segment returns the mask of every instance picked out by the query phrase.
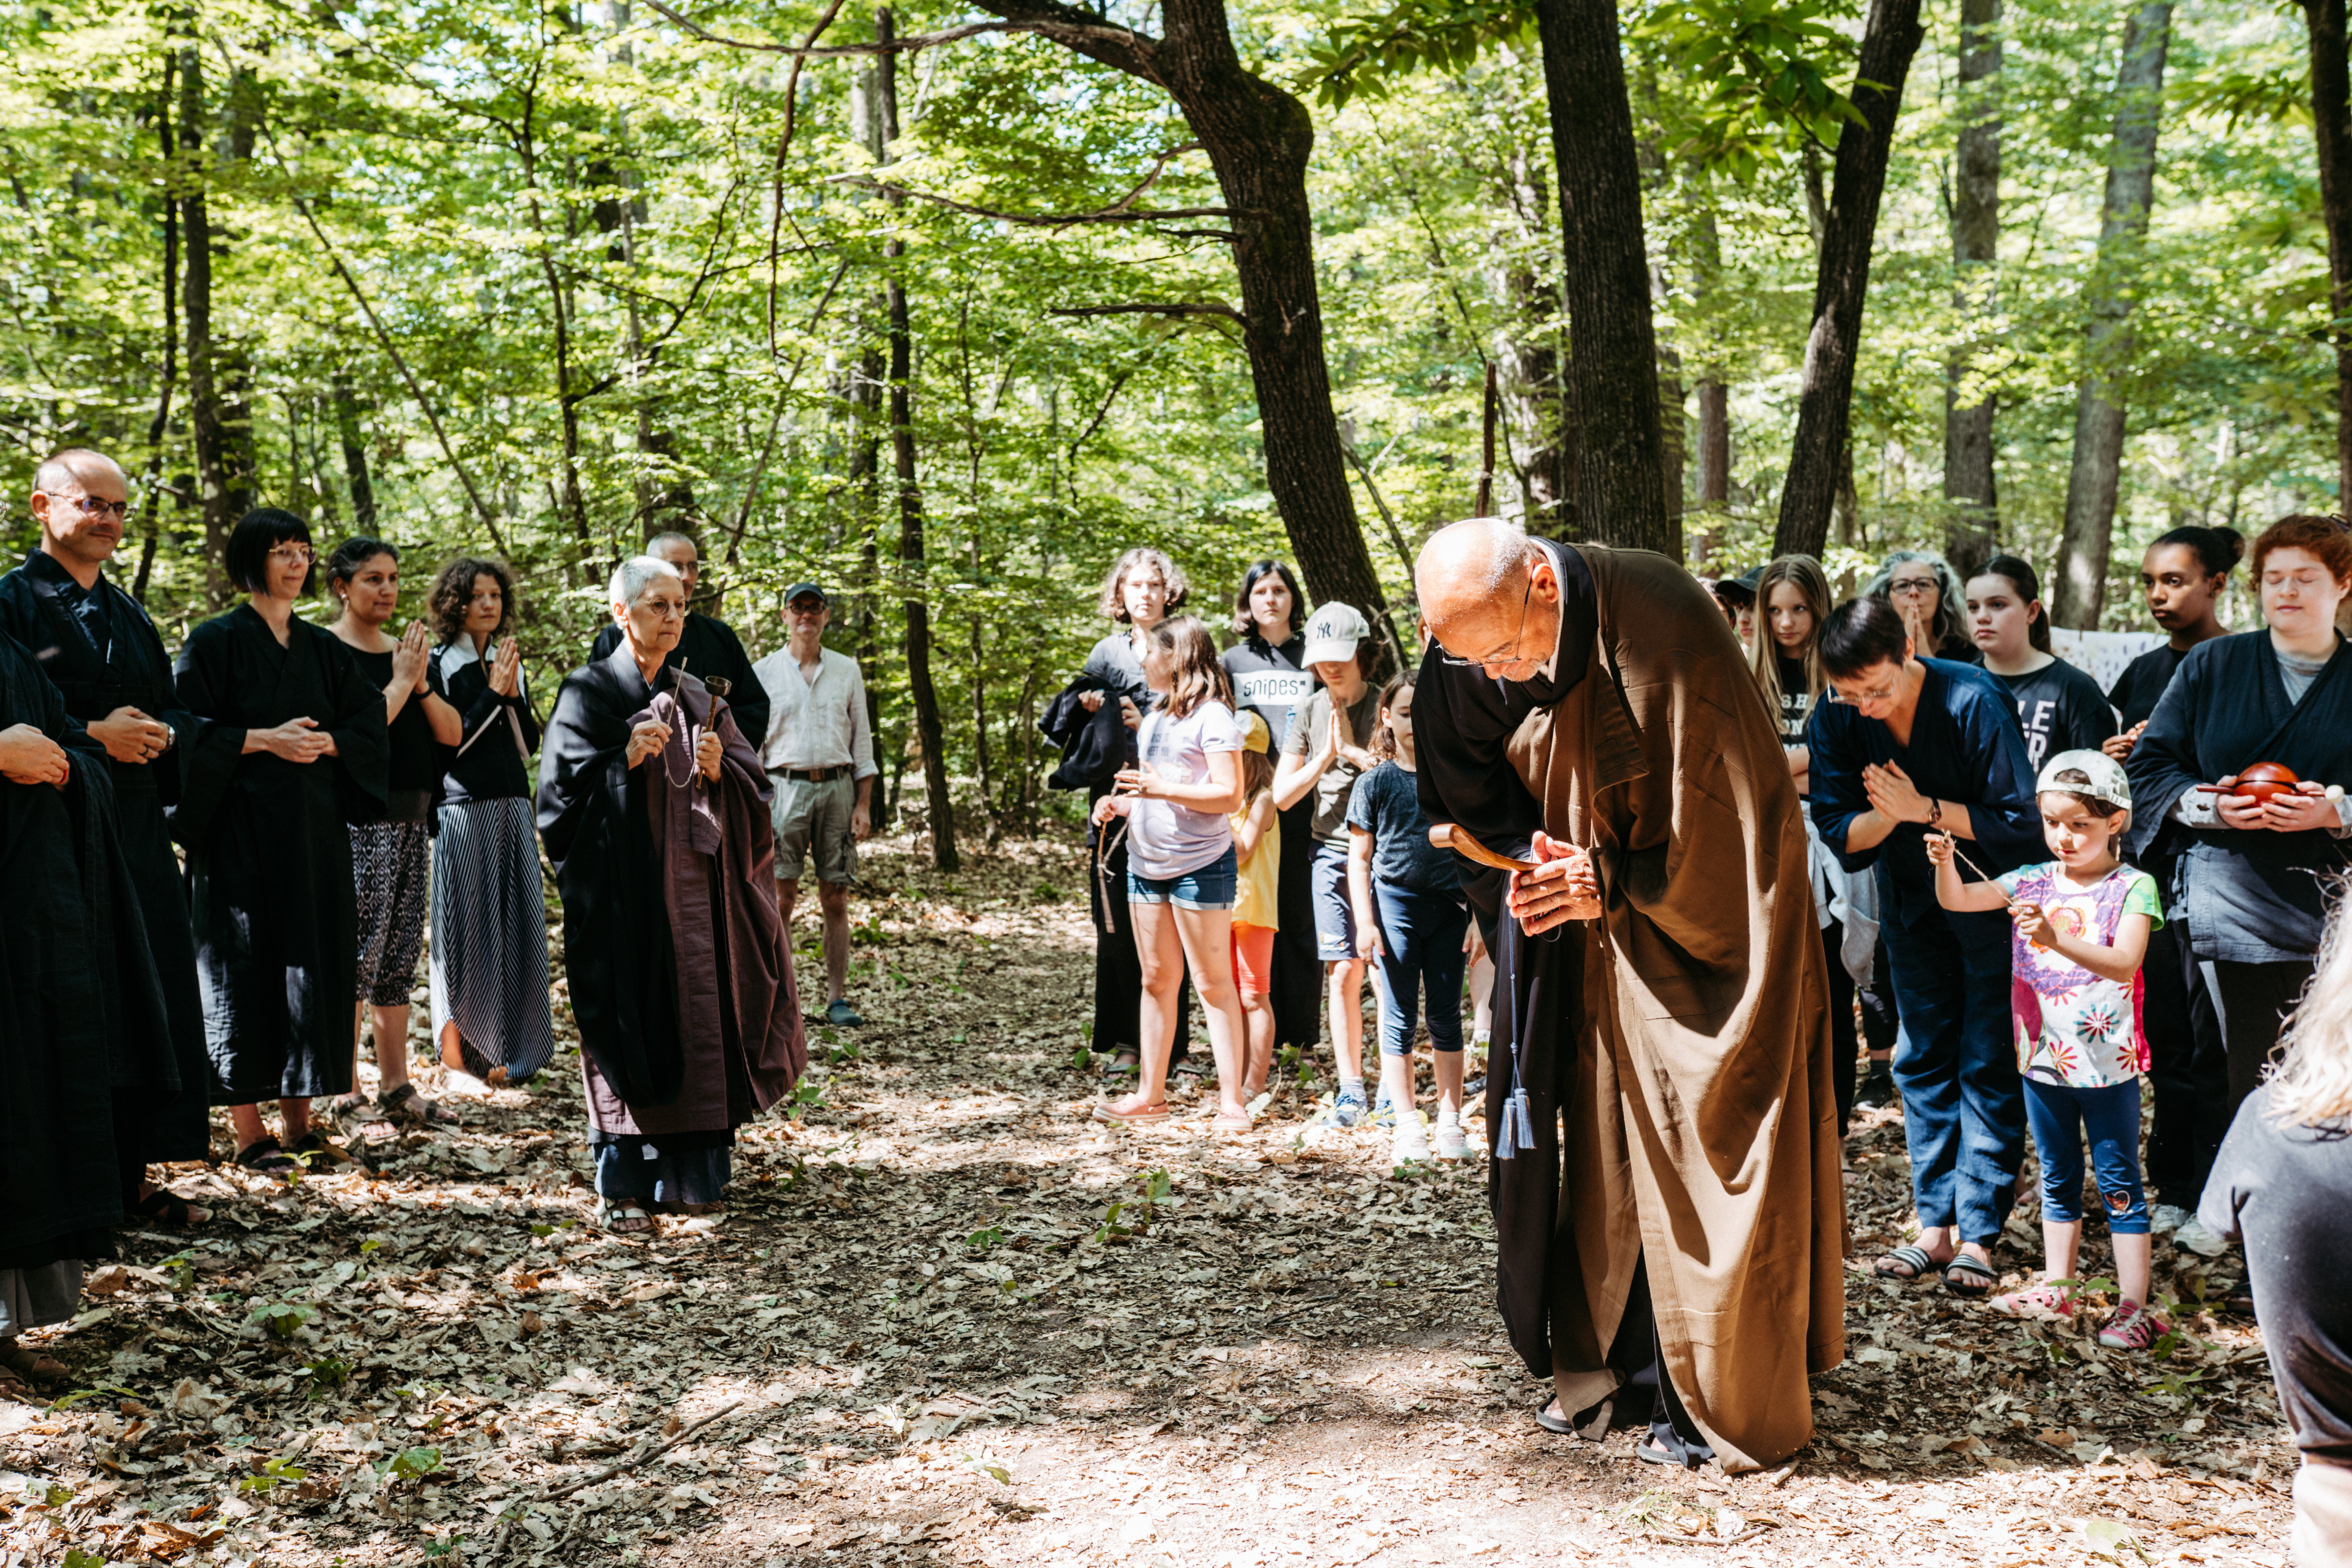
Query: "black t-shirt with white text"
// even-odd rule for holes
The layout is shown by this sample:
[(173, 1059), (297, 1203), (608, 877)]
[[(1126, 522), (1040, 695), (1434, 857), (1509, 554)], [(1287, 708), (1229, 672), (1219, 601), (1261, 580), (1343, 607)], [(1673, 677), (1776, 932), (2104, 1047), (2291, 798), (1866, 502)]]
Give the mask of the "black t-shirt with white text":
[(2095, 748), (2120, 731), (2105, 696), (2090, 676), (2063, 659), (2054, 659), (2038, 670), (2018, 676), (1997, 676), (2015, 698), (2031, 765), (2037, 773), (2048, 757), (2070, 750)]
[(1805, 744), (1806, 723), (1813, 700), (1807, 689), (1805, 660), (1776, 655), (1777, 672), (1780, 689), (1779, 725), (1783, 746), (1797, 746)]
[(1297, 662), (1306, 643), (1301, 636), (1277, 647), (1245, 641), (1223, 651), (1219, 658), (1234, 685), (1237, 710), (1255, 710), (1268, 725), (1271, 749), (1279, 752), (1292, 709), (1316, 690), (1319, 681)]

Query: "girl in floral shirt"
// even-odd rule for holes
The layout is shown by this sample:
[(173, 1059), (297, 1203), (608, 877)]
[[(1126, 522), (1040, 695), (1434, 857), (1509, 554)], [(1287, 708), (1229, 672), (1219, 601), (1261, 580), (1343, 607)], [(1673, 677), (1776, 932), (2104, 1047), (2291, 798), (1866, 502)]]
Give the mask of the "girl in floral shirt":
[(1955, 912), (2008, 908), (2013, 919), (2012, 1001), (2027, 1117), (2041, 1164), (2046, 1268), (2041, 1281), (1990, 1300), (1992, 1309), (2012, 1316), (2071, 1316), (2082, 1225), (2083, 1142), (2087, 1133), (2092, 1168), (2106, 1214), (2122, 1301), (2098, 1339), (2112, 1348), (2144, 1349), (2168, 1328), (2147, 1306), (2150, 1278), (2149, 1219), (2138, 1162), (2141, 1074), (2149, 1063), (2140, 1022), (2141, 965), (2151, 930), (2160, 922), (2160, 900), (2152, 878), (2118, 861), (2116, 848), (2130, 819), (2130, 789), (2121, 765), (2098, 751), (2074, 750), (2049, 759), (2036, 781), (2045, 841), (2057, 859), (2020, 868), (1991, 881), (1962, 883), (1949, 837), (1930, 836), (1927, 843), (1941, 906)]

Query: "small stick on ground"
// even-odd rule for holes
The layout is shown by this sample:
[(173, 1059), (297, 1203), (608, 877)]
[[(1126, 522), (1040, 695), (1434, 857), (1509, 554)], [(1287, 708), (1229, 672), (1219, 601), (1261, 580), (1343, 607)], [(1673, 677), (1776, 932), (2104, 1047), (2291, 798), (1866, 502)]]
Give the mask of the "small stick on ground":
[(698, 1432), (740, 1408), (747, 1401), (739, 1397), (681, 1429), (674, 1436), (649, 1449), (633, 1453), (593, 1474), (554, 1488), (547, 1489), (516, 1505), (504, 1520), (486, 1555), (486, 1562), (492, 1564), (501, 1561), (514, 1527), (529, 1506), (560, 1500), (646, 1464), (690, 1439)]

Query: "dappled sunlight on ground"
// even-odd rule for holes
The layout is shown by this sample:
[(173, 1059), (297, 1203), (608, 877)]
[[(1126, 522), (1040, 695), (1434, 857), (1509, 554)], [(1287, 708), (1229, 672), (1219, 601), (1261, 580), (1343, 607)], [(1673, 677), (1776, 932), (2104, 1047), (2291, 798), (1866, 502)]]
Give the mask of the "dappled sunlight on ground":
[[(853, 993), (867, 1028), (812, 1028), (813, 1069), (801, 1102), (740, 1134), (730, 1214), (624, 1239), (593, 1232), (575, 1055), (535, 1085), (461, 1101), (467, 1127), (404, 1138), (373, 1170), (349, 1165), (284, 1184), (230, 1169), (177, 1173), (224, 1212), (194, 1237), (133, 1233), (130, 1268), (74, 1328), (33, 1337), (71, 1369), (67, 1409), (0, 1405), (0, 1556), (247, 1564), (593, 1563), (1382, 1564), (1479, 1563), (2282, 1563), (2288, 1465), (2255, 1330), (2242, 1319), (2194, 1311), (2172, 1361), (2103, 1352), (2076, 1331), (1994, 1320), (1937, 1291), (1850, 1279), (1851, 1363), (1814, 1382), (1820, 1436), (1794, 1463), (1759, 1476), (1669, 1473), (1635, 1462), (1626, 1433), (1598, 1445), (1543, 1436), (1529, 1418), (1545, 1395), (1501, 1340), (1481, 1163), (1391, 1172), (1383, 1133), (1307, 1136), (1312, 1092), (1286, 1091), (1247, 1137), (1211, 1137), (1212, 1100), (1180, 1079), (1177, 1121), (1126, 1131), (1084, 1118), (1097, 1081), (1076, 1067), (1091, 991), (1081, 856), (1057, 843), (1015, 847), (954, 879), (916, 869), (900, 844), (870, 851)], [(1869, 1116), (1853, 1139), (1855, 1243), (1864, 1255), (1898, 1238), (1905, 1193), (1898, 1118)], [(2166, 1292), (2227, 1294), (2225, 1269), (2167, 1272)]]

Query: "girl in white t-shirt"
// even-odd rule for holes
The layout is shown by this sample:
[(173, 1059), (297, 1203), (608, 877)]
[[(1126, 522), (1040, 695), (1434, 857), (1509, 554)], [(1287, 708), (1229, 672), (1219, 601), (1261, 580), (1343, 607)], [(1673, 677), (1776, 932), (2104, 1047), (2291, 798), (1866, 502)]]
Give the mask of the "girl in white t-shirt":
[(1115, 1122), (1160, 1121), (1171, 1115), (1163, 1089), (1173, 1042), (1177, 997), (1187, 963), (1204, 1012), (1217, 1067), (1220, 1110), (1212, 1127), (1218, 1131), (1246, 1131), (1252, 1125), (1243, 1099), (1244, 1032), (1232, 967), (1231, 916), (1236, 890), (1237, 863), (1229, 816), (1243, 805), (1242, 742), (1229, 682), (1206, 628), (1196, 617), (1181, 616), (1149, 628), (1142, 662), (1146, 684), (1160, 699), (1138, 730), (1139, 765), (1118, 773), (1116, 792), (1097, 803), (1096, 822), (1106, 826), (1112, 816), (1128, 816), (1129, 912), (1144, 981), (1139, 1024), (1141, 1076), (1133, 1094), (1095, 1106), (1096, 1119)]

